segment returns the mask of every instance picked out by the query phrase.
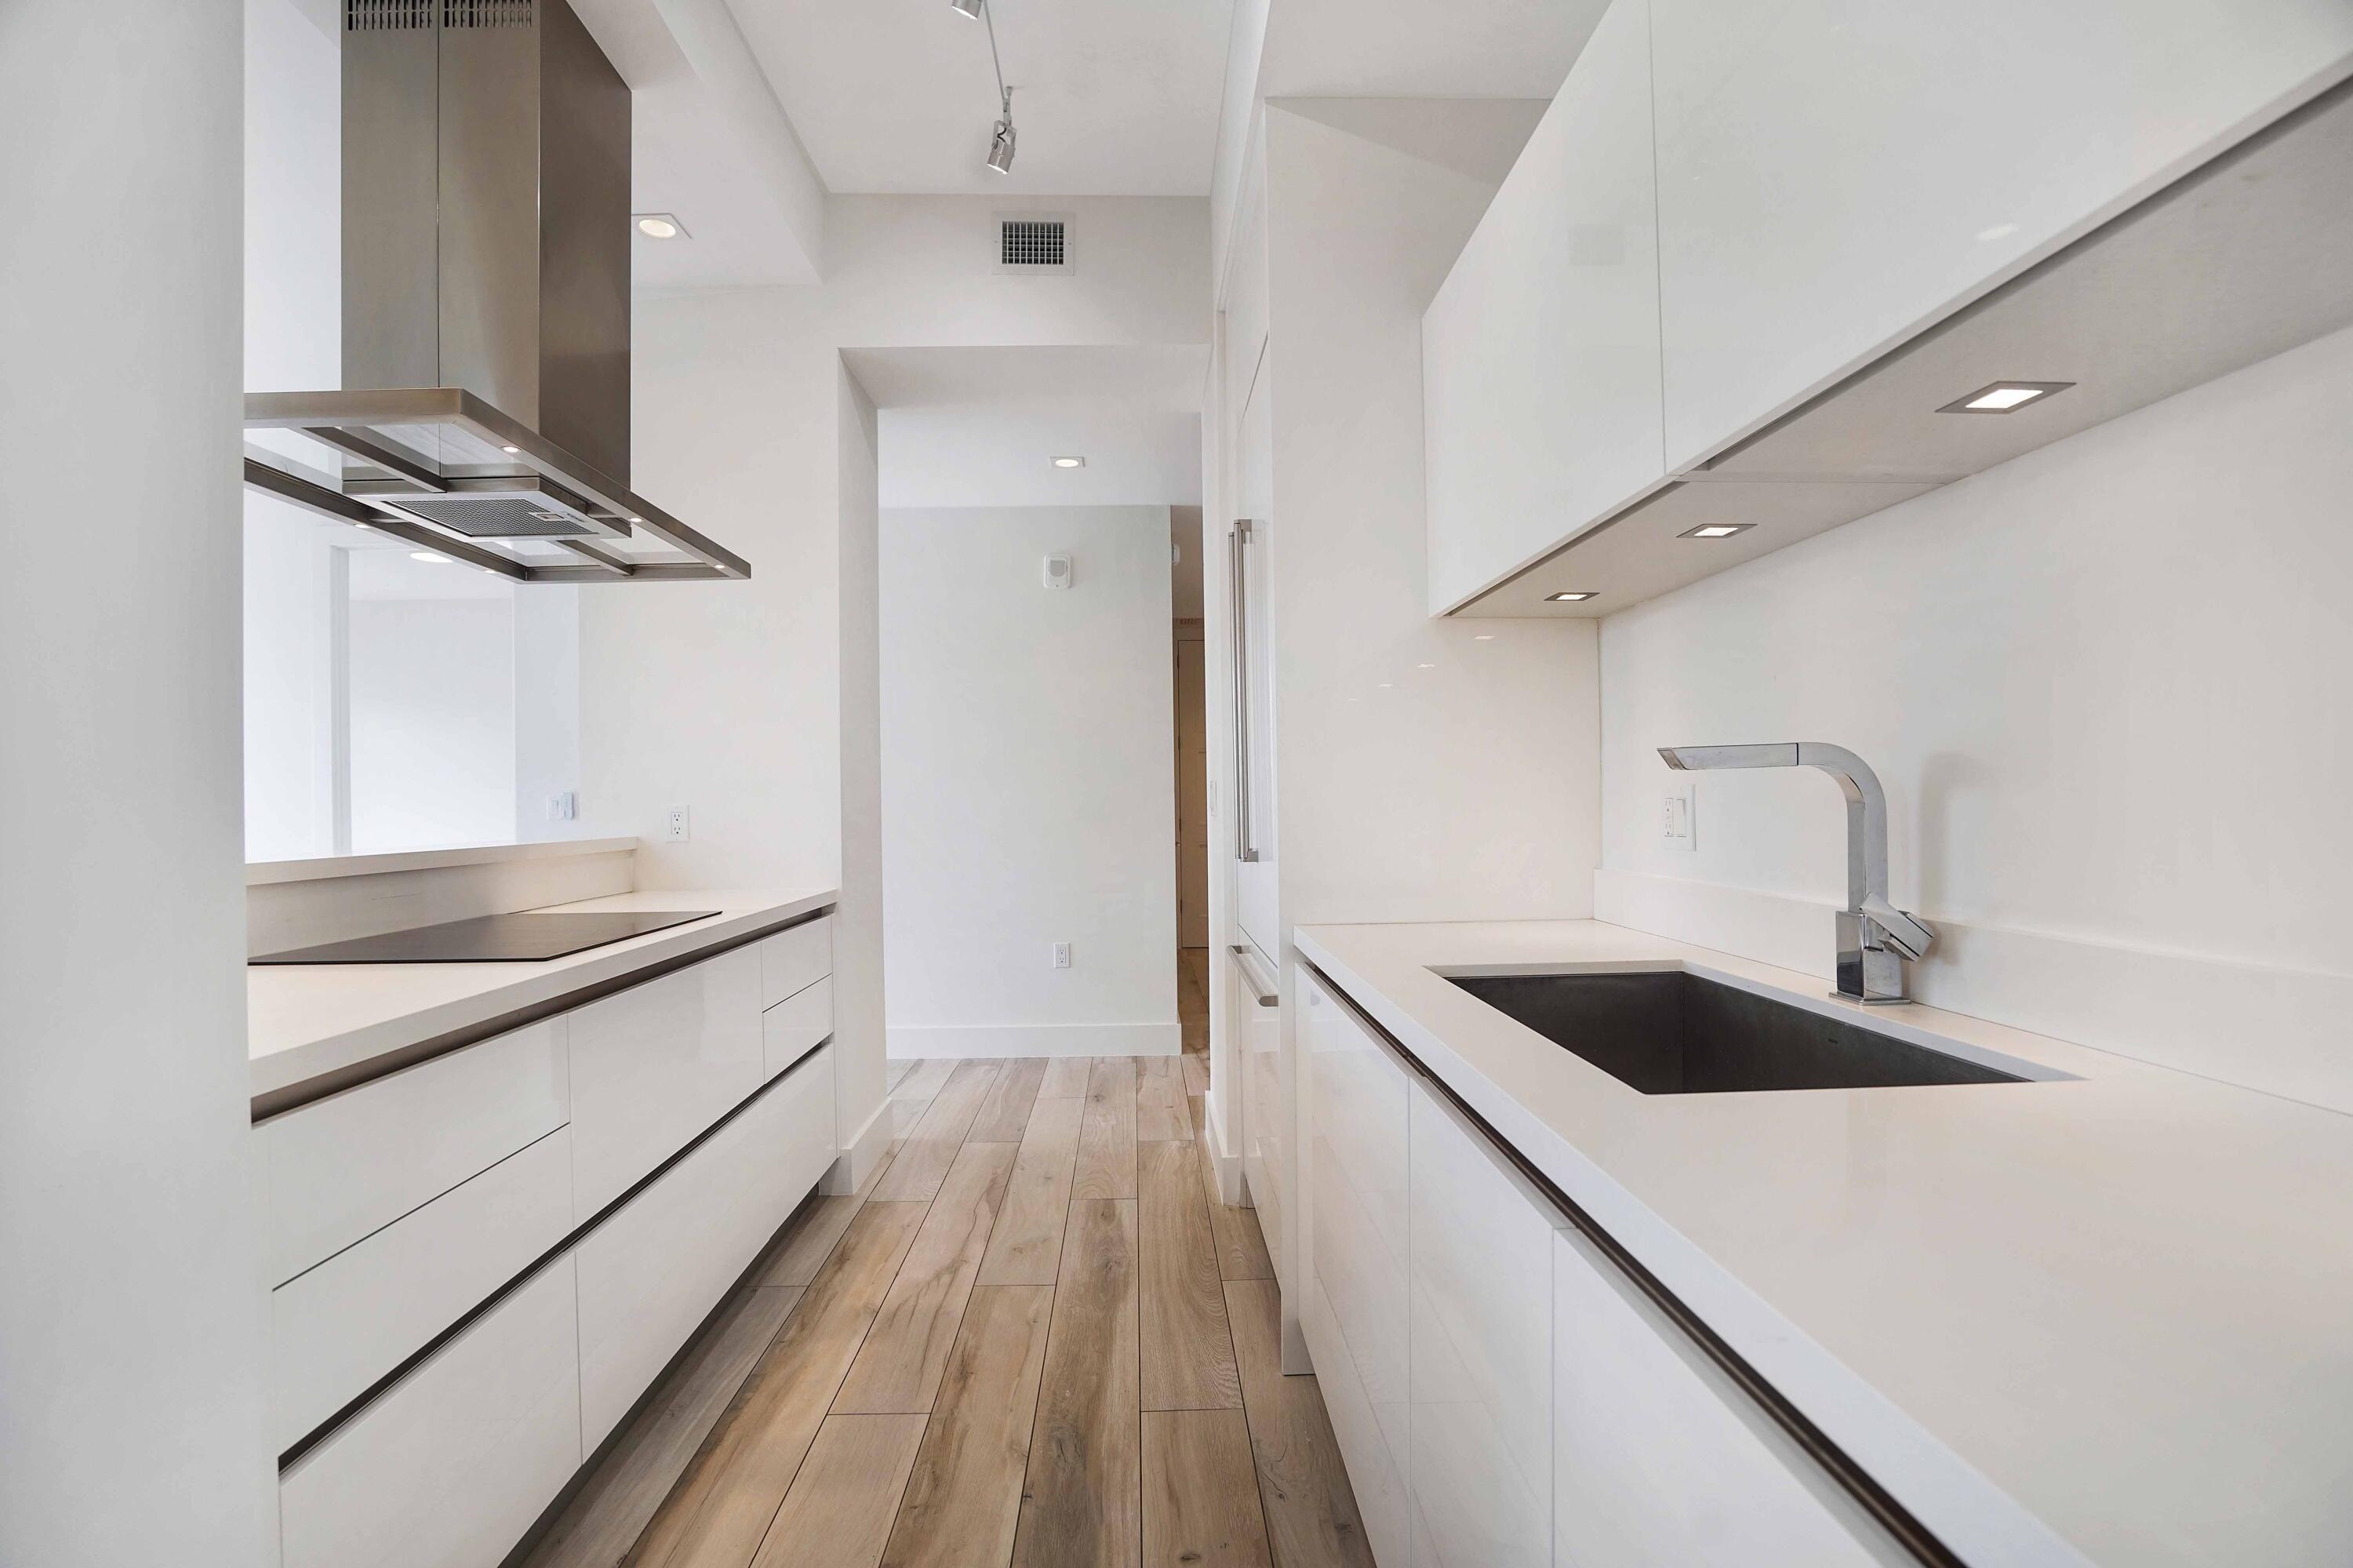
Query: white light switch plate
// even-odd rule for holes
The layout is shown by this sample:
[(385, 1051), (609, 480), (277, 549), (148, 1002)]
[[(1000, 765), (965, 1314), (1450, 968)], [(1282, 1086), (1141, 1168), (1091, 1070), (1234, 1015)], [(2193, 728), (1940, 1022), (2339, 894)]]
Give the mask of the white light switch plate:
[(1666, 786), (1662, 795), (1661, 831), (1662, 841), (1667, 848), (1686, 852), (1695, 851), (1695, 800), (1694, 781), (1688, 779), (1679, 779)]

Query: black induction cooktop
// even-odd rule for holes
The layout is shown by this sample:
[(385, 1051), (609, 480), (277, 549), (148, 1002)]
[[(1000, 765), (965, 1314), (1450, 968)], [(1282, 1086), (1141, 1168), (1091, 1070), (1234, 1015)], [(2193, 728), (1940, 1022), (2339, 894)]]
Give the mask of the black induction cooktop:
[(543, 961), (708, 917), (718, 911), (527, 912), (480, 916), (248, 958), (249, 965), (477, 963)]

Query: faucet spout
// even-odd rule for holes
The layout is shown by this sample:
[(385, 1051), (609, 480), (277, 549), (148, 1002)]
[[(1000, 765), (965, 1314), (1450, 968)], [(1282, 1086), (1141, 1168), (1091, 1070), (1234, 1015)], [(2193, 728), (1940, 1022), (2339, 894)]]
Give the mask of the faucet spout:
[(1838, 971), (1840, 993), (1868, 1002), (1907, 1001), (1904, 962), (1924, 957), (1934, 942), (1935, 931), (1918, 917), (1893, 906), (1889, 895), (1887, 810), (1883, 789), (1873, 769), (1850, 749), (1826, 743), (1794, 742), (1764, 744), (1661, 747), (1660, 754), (1668, 768), (1678, 770), (1810, 767), (1831, 775), (1847, 802), (1848, 906), (1839, 916)]

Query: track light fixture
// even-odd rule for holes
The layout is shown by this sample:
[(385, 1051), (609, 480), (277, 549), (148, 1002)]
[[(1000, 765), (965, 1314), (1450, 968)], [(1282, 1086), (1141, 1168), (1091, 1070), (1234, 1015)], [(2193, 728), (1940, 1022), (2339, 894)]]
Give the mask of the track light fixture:
[(991, 147), (987, 162), (987, 167), (1000, 174), (1009, 173), (1015, 154), (1017, 134), (1010, 112), (1011, 88), (1003, 89), (1001, 114), (992, 129)]
[(951, 8), (965, 17), (982, 19), (987, 30), (993, 68), (1000, 96), (1000, 115), (992, 127), (991, 143), (986, 166), (1000, 175), (1009, 173), (1015, 154), (1017, 135), (1010, 107), (1012, 89), (1005, 84), (993, 24), (994, 8), (985, 0), (950, 0)]

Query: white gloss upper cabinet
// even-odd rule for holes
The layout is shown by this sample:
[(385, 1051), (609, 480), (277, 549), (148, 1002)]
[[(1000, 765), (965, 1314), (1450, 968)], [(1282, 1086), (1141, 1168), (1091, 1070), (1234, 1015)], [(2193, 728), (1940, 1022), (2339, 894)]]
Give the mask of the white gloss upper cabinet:
[(1654, 487), (1664, 476), (1655, 171), (1652, 154), (1649, 0), (1614, 0), (1424, 315), (1422, 332), (1430, 611), (1440, 613)]
[[(1987, 0), (1963, 6), (1826, 0), (1729, 6), (1719, 0), (1651, 0), (1667, 466), (1682, 471), (1888, 348), (2342, 73), (2353, 48), (2353, 5), (2299, 0)], [(2054, 379), (2052, 367), (2029, 363), (1991, 367), (1989, 375)]]
[(1555, 1243), (1554, 1563), (1568, 1568), (1684, 1568), (1691, 1564), (1739, 1563), (1753, 1568), (1864, 1568), (1914, 1562), (1750, 1400), (1583, 1237), (1564, 1229)]
[(1414, 1568), (1542, 1568), (1552, 1561), (1551, 1453), (1552, 1210), (1460, 1115), (1417, 1078), (1410, 1086), (1409, 1159), (1409, 1411)]
[(1311, 1199), (1310, 1281), (1301, 1321), (1377, 1562), (1408, 1563), (1408, 1174), (1409, 1080), (1401, 1064), (1313, 975), (1302, 972), (1299, 1038), (1303, 1061), (1302, 1102)]
[(568, 1015), (575, 1223), (586, 1220), (756, 1090), (765, 1076), (762, 1019), (763, 962), (758, 948), (745, 946), (586, 1005)]

